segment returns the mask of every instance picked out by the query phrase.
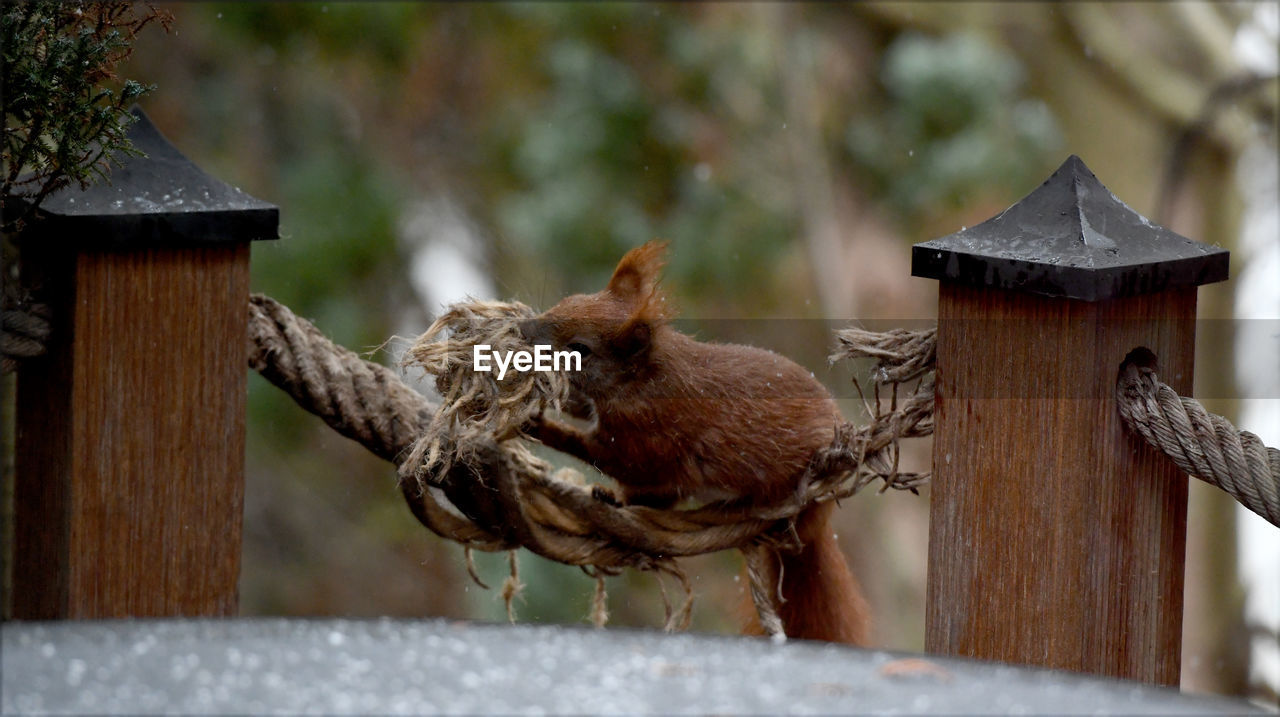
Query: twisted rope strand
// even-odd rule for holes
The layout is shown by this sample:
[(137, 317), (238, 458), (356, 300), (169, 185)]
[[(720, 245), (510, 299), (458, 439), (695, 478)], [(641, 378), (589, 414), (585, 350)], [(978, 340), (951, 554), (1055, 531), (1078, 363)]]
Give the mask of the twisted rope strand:
[(362, 359), (353, 352), (333, 343), (310, 323), (297, 317), (285, 306), (266, 296), (253, 295), (249, 304), (249, 366), (286, 392), (304, 409), (320, 417), (337, 432), (360, 443), (376, 455), (393, 463), (425, 430), (436, 411), (436, 407), (407, 385), (390, 369)]
[(1154, 370), (1133, 362), (1122, 365), (1117, 384), (1116, 394), (1119, 412), (1126, 426), (1170, 458), (1183, 471), (1222, 489), (1247, 508), (1280, 527), (1280, 449), (1266, 447), (1254, 433), (1239, 430), (1223, 417), (1208, 412), (1194, 399), (1179, 396), (1172, 388), (1160, 381)]

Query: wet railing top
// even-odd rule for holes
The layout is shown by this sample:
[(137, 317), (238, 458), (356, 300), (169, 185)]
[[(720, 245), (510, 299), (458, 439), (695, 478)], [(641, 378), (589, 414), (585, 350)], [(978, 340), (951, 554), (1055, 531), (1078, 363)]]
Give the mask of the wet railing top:
[(989, 713), (1190, 714), (1263, 712), (1244, 701), (1197, 696), (1137, 683), (979, 661), (912, 655), (796, 641), (777, 645), (767, 639), (526, 625), (490, 625), (441, 620), (375, 620), (196, 619), (3, 624), (2, 703), (3, 713), (258, 714), (273, 712), (343, 714), (504, 713)]

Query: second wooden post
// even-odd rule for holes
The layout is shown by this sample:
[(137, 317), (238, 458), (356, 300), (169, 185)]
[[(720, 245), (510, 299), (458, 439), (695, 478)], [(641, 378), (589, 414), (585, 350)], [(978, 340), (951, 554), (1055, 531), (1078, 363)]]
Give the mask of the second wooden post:
[(913, 247), (913, 274), (940, 280), (936, 413), (926, 613), (926, 649), (930, 652), (978, 657), (1176, 685), (1179, 679), (1186, 518), (1187, 480), (1172, 464), (1125, 431), (1115, 408), (1114, 392), (1119, 366), (1132, 351), (1144, 349), (1157, 356), (1161, 377), (1181, 393), (1191, 394), (1197, 285), (1226, 279), (1228, 252), (1190, 240), (1149, 222), (1112, 195), (1074, 155), (1036, 191), (984, 224)]

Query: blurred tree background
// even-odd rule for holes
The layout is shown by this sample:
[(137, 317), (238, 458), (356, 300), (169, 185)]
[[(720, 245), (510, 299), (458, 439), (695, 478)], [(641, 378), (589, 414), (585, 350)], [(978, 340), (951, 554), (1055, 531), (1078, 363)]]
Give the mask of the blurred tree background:
[[(1032, 189), (1070, 153), (1079, 154), (1111, 189), (1138, 211), (1191, 237), (1233, 248), (1241, 229), (1236, 164), (1249, 147), (1276, 148), (1275, 34), (1266, 5), (1251, 3), (464, 4), (173, 3), (173, 32), (142, 35), (124, 74), (159, 87), (143, 105), (173, 142), (210, 172), (282, 207), (282, 240), (254, 245), (252, 285), (291, 306), (341, 344), (394, 364), (398, 336), (420, 333), (441, 305), (470, 293), (548, 306), (567, 292), (598, 290), (625, 249), (657, 236), (673, 241), (665, 284), (699, 335), (778, 347), (848, 396), (847, 375), (825, 368), (832, 326), (856, 319), (876, 328), (932, 319), (937, 285), (909, 277), (909, 245), (987, 219)], [(502, 620), (501, 598), (469, 583), (458, 548), (426, 533), (402, 507), (391, 468), (331, 432), (255, 375), (251, 380), (242, 609), (243, 614), (433, 615)], [(842, 509), (840, 539), (877, 609), (877, 640), (886, 647), (921, 650), (928, 491), (921, 496), (860, 494)], [(1220, 494), (1197, 489), (1192, 510), (1185, 681), (1191, 688), (1243, 694), (1248, 673), (1240, 584), (1224, 545), (1234, 541), (1232, 503)], [(592, 583), (578, 571), (522, 554), (520, 620), (582, 622), (588, 612)], [(736, 555), (692, 560), (698, 594), (695, 630), (733, 631), (739, 596)], [(609, 580), (613, 624), (657, 626), (662, 609), (652, 577), (630, 574)], [(1198, 395), (1232, 397), (1230, 321), (1203, 331)], [(1200, 290), (1203, 316), (1232, 317), (1232, 286), (1219, 284)], [(491, 583), (505, 572), (503, 556), (480, 556), (480, 571)], [(905, 457), (918, 469), (928, 464), (927, 444)], [(1261, 32), (1262, 52), (1242, 39)], [(1232, 416), (1230, 399), (1209, 406)]]

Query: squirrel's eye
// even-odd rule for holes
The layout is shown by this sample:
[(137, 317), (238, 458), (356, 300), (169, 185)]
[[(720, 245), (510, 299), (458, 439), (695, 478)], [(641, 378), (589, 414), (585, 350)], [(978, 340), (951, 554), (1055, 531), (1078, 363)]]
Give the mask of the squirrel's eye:
[(584, 344), (579, 342), (569, 342), (566, 347), (570, 351), (574, 351), (584, 358), (590, 356), (592, 352), (590, 348)]

